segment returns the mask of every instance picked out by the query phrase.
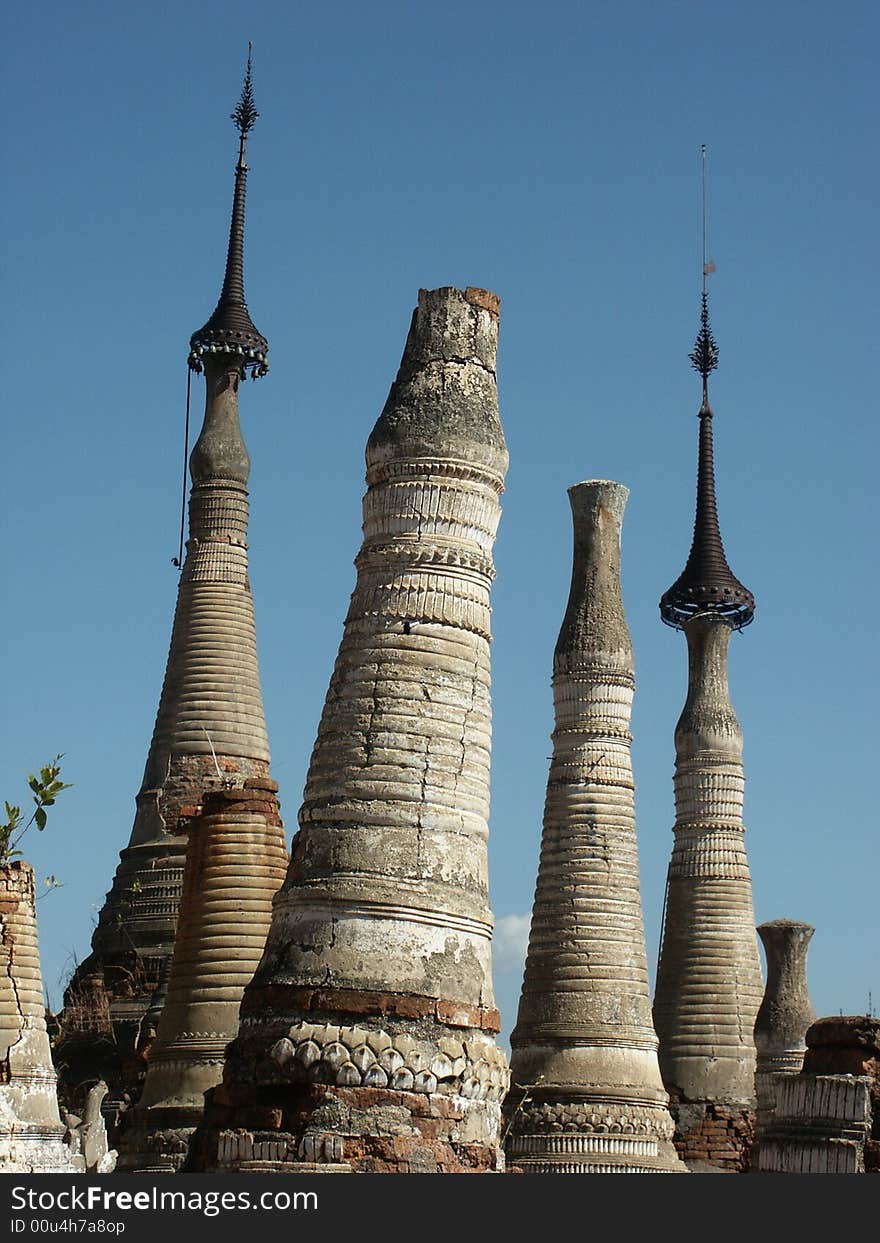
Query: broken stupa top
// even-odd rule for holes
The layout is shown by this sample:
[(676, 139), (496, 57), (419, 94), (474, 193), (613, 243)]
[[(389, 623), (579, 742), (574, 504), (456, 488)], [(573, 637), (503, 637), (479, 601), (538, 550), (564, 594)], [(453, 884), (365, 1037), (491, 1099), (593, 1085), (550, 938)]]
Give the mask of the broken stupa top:
[(394, 459), (440, 456), (479, 461), (503, 477), (507, 467), (508, 457), (498, 409), (496, 369), (500, 299), (494, 293), (471, 286), (462, 291), (450, 286), (432, 290), (420, 290), (400, 365), (381, 414), (369, 438), (366, 450), (367, 467), (375, 467)]
[(703, 398), (699, 414), (700, 424), (696, 514), (691, 549), (684, 571), (660, 599), (661, 618), (667, 624), (679, 629), (696, 614), (709, 614), (725, 619), (735, 629), (741, 629), (752, 621), (756, 602), (750, 591), (735, 577), (726, 560), (719, 525), (715, 492), (712, 423), (713, 416), (708, 397), (708, 375), (718, 365), (718, 351), (709, 323), (707, 294), (704, 286), (702, 297), (701, 324), (694, 349), (689, 356), (693, 368), (701, 374), (703, 382)]
[(221, 294), (214, 312), (204, 326), (191, 336), (190, 343), (189, 366), (200, 373), (204, 354), (211, 353), (235, 354), (241, 357), (243, 370), (250, 369), (253, 378), (266, 374), (268, 343), (252, 322), (245, 300), (243, 270), (244, 232), (247, 167), (245, 156), (247, 135), (259, 116), (253, 100), (250, 45), (247, 68), (240, 98), (231, 117), (239, 130), (239, 156), (236, 168), (234, 196), (225, 274)]

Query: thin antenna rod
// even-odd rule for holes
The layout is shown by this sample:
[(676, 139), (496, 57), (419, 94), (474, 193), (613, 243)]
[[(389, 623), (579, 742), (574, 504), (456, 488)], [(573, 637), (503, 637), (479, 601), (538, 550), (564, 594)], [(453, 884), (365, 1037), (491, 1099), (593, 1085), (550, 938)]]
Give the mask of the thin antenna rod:
[(707, 266), (708, 262), (707, 247), (707, 201), (706, 178), (706, 161), (707, 153), (706, 144), (701, 144), (701, 185), (702, 207), (702, 292), (705, 297), (707, 290)]

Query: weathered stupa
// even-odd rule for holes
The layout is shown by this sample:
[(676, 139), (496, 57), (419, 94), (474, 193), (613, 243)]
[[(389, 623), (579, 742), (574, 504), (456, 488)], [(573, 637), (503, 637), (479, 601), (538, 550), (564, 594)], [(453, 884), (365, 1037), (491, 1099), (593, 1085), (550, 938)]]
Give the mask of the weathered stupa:
[(777, 1077), (774, 1113), (767, 1131), (761, 1134), (756, 1163), (757, 1173), (832, 1174), (880, 1173), (880, 1020), (870, 1016), (835, 1016), (817, 1020), (806, 1030), (803, 1068), (799, 1074), (784, 1074)]
[(744, 842), (742, 732), (728, 695), (727, 655), (730, 636), (753, 620), (755, 600), (728, 567), (718, 524), (714, 478), (712, 416), (708, 394), (708, 376), (717, 365), (717, 349), (709, 323), (704, 260), (701, 327), (690, 359), (702, 378), (696, 515), (692, 547), (684, 571), (659, 602), (662, 621), (685, 632), (689, 661), (688, 697), (675, 731), (675, 841), (668, 873), (665, 913), (654, 1005), (654, 1021), (660, 1041), (660, 1067), (676, 1121), (676, 1144), (684, 1160), (737, 1171), (746, 1169), (754, 1121), (755, 1087), (754, 1023), (763, 992), (755, 929), (750, 875)]
[(534, 1173), (631, 1173), (684, 1171), (672, 1145), (673, 1125), (659, 1071), (656, 1036), (652, 1023), (640, 892), (631, 755), (630, 715), (635, 682), (632, 647), (620, 591), (620, 538), (628, 489), (611, 481), (589, 481), (569, 488), (574, 524), (574, 552), (570, 596), (552, 662), (556, 725), (545, 807), (541, 855), (518, 1021), (512, 1036), (511, 1078), (515, 1086), (505, 1107), (509, 1122), (506, 1150), (509, 1164)]
[(270, 923), (272, 898), (286, 876), (287, 855), (274, 782), (254, 777), (237, 786), (206, 792), (201, 815), (191, 822), (177, 932), (165, 1001), (159, 1019), (156, 1039), (149, 1051), (146, 1077), (138, 1106), (127, 1116), (119, 1141), (118, 1169), (157, 1172), (178, 1171), (186, 1159), (189, 1137), (202, 1118), (205, 1092), (221, 1081), (225, 1047), (236, 1036), (241, 997), (260, 960)]
[(758, 1141), (772, 1122), (779, 1076), (797, 1074), (802, 1070), (806, 1046), (806, 1032), (816, 1018), (809, 996), (807, 985), (806, 959), (814, 927), (799, 921), (780, 919), (764, 923), (756, 928), (766, 951), (767, 977), (765, 992), (757, 1015), (754, 1032), (757, 1058), (756, 1071), (756, 1129)]
[[(181, 891), (188, 822), (201, 805), (205, 790), (269, 777), (269, 752), (257, 659), (253, 601), (249, 584), (247, 547), (249, 458), (239, 426), (238, 391), (242, 378), (266, 374), (267, 341), (253, 325), (244, 297), (243, 260), (246, 181), (245, 143), (258, 114), (253, 101), (249, 58), (244, 88), (233, 116), (240, 138), (225, 276), (218, 304), (206, 325), (192, 336), (188, 362), (191, 372), (204, 372), (207, 387), (204, 423), (190, 458), (189, 536), (182, 571), (165, 678), (132, 831), (92, 939), (92, 953), (76, 972), (65, 999), (75, 1007), (80, 989), (97, 971), (102, 974), (116, 1041), (124, 1064), (122, 1086), (136, 1091), (137, 1061), (134, 1057), (139, 1028), (173, 945)], [(76, 1031), (67, 1031), (71, 1045), (80, 1045), (78, 1067), (87, 1078), (88, 1066)]]
[(85, 1163), (74, 1155), (65, 1140), (66, 1129), (61, 1120), (45, 1016), (45, 1007), (37, 935), (34, 874), (32, 867), (23, 861), (6, 861), (0, 864), (0, 1173), (68, 1173), (85, 1171)]
[(211, 1094), (192, 1169), (287, 1171), (313, 1162), (317, 1168), (366, 1172), (480, 1171), (501, 1168), (500, 1108), (508, 1083), (506, 1060), (494, 1041), (500, 1022), (492, 992), (487, 864), (491, 724), (489, 655), (492, 554), (508, 457), (499, 417), (495, 371), (500, 300), (482, 289), (420, 291), (399, 372), (367, 446), (367, 481), (357, 579), (314, 748), (287, 877), (277, 897), (266, 951), (242, 1002), (240, 1034), (228, 1050), (223, 1085)]

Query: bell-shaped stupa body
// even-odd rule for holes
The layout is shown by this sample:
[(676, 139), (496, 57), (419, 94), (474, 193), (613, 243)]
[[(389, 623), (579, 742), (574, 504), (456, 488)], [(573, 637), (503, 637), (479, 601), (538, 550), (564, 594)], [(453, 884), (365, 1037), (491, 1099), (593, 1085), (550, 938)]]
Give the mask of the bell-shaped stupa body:
[(627, 489), (614, 481), (588, 481), (569, 488), (574, 524), (574, 552), (570, 596), (552, 662), (555, 724), (537, 884), (518, 1020), (512, 1036), (511, 1078), (515, 1085), (534, 1085), (512, 1091), (506, 1107), (510, 1122), (506, 1144), (508, 1163), (534, 1173), (624, 1173), (683, 1170), (671, 1142), (674, 1129), (660, 1075), (651, 1011), (640, 891), (631, 754), (630, 715), (635, 682), (632, 647), (620, 591), (620, 539)]
[(811, 925), (799, 921), (780, 919), (764, 923), (756, 928), (765, 949), (767, 964), (767, 982), (754, 1030), (757, 1057), (756, 1076), (756, 1132), (758, 1144), (773, 1120), (778, 1075), (800, 1074), (806, 1051), (806, 1032), (816, 1018), (808, 993), (806, 963), (810, 940), (815, 930)]
[(269, 928), (273, 897), (285, 877), (287, 858), (274, 781), (250, 778), (245, 784), (205, 793), (202, 814), (191, 823), (178, 925), (169, 979), (155, 1042), (150, 1047), (145, 1081), (138, 1106), (127, 1115), (119, 1141), (118, 1171), (163, 1172), (178, 1171), (185, 1161), (190, 1136), (202, 1118), (205, 1091), (221, 1082), (225, 1048), (237, 1033), (241, 997), (259, 962)]
[(86, 1172), (82, 1158), (74, 1156), (65, 1140), (66, 1127), (61, 1123), (55, 1077), (45, 1019), (45, 1006), (37, 935), (34, 874), (30, 865), (22, 861), (0, 863), (0, 1174), (53, 1173)]
[(189, 366), (206, 377), (205, 420), (190, 458), (189, 536), (181, 575), (165, 677), (129, 844), (124, 850), (92, 940), (92, 953), (75, 974), (67, 996), (76, 1001), (81, 980), (99, 969), (103, 974), (114, 1032), (124, 1066), (123, 1081), (109, 1086), (137, 1093), (144, 1063), (135, 1056), (139, 1029), (173, 946), (182, 884), (188, 820), (198, 811), (204, 790), (269, 776), (270, 758), (257, 657), (254, 610), (248, 571), (248, 483), (250, 461), (239, 424), (238, 391), (248, 369), (254, 377), (266, 373), (266, 342), (251, 323), (243, 295), (243, 239), (246, 177), (245, 137), (256, 116), (250, 97), (250, 63), (242, 98), (233, 118), (239, 127), (240, 141), (225, 279), (218, 306), (205, 326), (191, 338)]
[(223, 1085), (211, 1095), (195, 1168), (285, 1171), (303, 1162), (358, 1171), (407, 1172), (497, 1169), (501, 1163), (499, 1105), (508, 1085), (506, 1059), (494, 1041), (499, 1022), (492, 991), (487, 863), (491, 726), (489, 640), (493, 548), (508, 457), (498, 412), (495, 370), (499, 308), (498, 297), (481, 289), (421, 291), (397, 378), (367, 445), (367, 481), (356, 583), (314, 748), (287, 877), (277, 897), (265, 954), (242, 1003), (240, 1034), (228, 1051)]

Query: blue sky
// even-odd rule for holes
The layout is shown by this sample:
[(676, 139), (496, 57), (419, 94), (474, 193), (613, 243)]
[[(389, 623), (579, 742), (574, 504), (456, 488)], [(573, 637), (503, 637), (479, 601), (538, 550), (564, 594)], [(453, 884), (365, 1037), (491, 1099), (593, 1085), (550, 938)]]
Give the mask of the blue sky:
[(699, 144), (709, 144), (711, 305), (721, 365), (712, 382), (720, 516), (731, 568), (757, 596), (756, 623), (732, 642), (731, 691), (745, 734), (747, 840), (758, 921), (789, 916), (816, 924), (808, 980), (817, 1013), (859, 1013), (880, 996), (875, 938), (877, 818), (871, 783), (877, 752), (876, 430), (876, 7), (866, 3), (399, 3), (48, 4), (7, 13), (4, 88), (5, 449), (2, 796), (19, 801), (27, 772), (61, 750), (69, 789), (26, 850), (41, 875), (54, 872), (65, 885), (39, 903), (45, 983), (56, 1001), (75, 956), (81, 959), (130, 827), (159, 695), (173, 614), (187, 341), (213, 308), (220, 287), (236, 152), (231, 112), (251, 38), (259, 122), (250, 142), (246, 283), (253, 320), (270, 341), (271, 374), (242, 394), (242, 422), (252, 458), (251, 567), (273, 765), (291, 832), (355, 571), (365, 441), (393, 380), (418, 287), (481, 285), (502, 296), (499, 391), (511, 462), (496, 553), (493, 667), (495, 725), (490, 856), (493, 904), (500, 926), (496, 985), (507, 1029), (515, 1019), (523, 940), (534, 887), (552, 723), (549, 667), (571, 575), (567, 486), (583, 478), (616, 478), (632, 489), (623, 531), (623, 587), (637, 657), (634, 758), (646, 931), (653, 974), (672, 823), (673, 731), (686, 689), (685, 641), (660, 623), (656, 601), (685, 564), (693, 516), (699, 382), (686, 361), (699, 322)]

